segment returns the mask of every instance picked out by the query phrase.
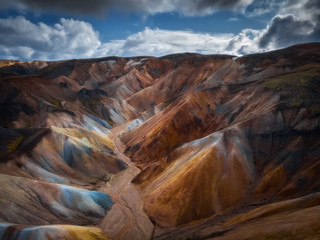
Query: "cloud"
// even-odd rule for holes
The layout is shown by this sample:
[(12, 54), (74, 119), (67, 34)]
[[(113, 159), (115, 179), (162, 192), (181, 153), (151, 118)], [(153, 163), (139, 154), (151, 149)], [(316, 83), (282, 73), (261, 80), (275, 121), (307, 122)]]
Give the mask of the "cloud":
[(278, 14), (284, 15), (289, 14), (293, 14), (296, 18), (306, 20), (314, 20), (314, 17), (319, 16), (320, 12), (320, 5), (318, 0), (287, 0), (282, 4), (282, 8), (279, 10)]
[(53, 60), (71, 58), (75, 57), (80, 58), (89, 57), (93, 56), (96, 50), (101, 44), (98, 32), (94, 31), (90, 23), (80, 21), (61, 18), (59, 23), (50, 26), (43, 23), (34, 24), (20, 15), (19, 17), (13, 18), (0, 19), (0, 33), (2, 37), (0, 39), (0, 46), (2, 49), (3, 58), (45, 59), (49, 59)]
[(184, 15), (203, 15), (210, 14), (218, 10), (223, 9), (238, 11), (245, 9), (253, 0), (93, 0), (57, 0), (53, 1), (49, 0), (2, 0), (0, 4), (0, 8), (16, 7), (20, 9), (28, 9), (34, 11), (44, 11), (49, 12), (54, 11), (75, 14), (90, 15), (103, 16), (110, 8), (116, 8), (124, 11), (135, 12), (142, 12), (147, 14), (151, 14), (169, 12), (178, 12)]
[[(252, 5), (258, 6), (262, 9), (269, 6), (265, 13), (273, 11), (281, 6), (281, 9), (271, 20), (265, 29), (256, 30), (252, 29), (243, 29), (239, 34), (216, 34), (196, 33), (189, 31), (172, 31), (146, 28), (144, 31), (131, 35), (128, 39), (112, 42), (112, 51), (113, 55), (150, 55), (159, 56), (170, 53), (177, 52), (196, 52), (204, 54), (220, 53), (225, 54), (240, 55), (257, 52), (263, 52), (289, 46), (295, 44), (306, 42), (320, 41), (320, 4), (318, 0), (293, 0), (281, 1), (275, 0), (271, 1), (262, 0), (258, 1), (254, 1)], [(105, 49), (109, 49), (109, 42), (103, 45)]]
[[(317, 9), (318, 10), (320, 9), (320, 2), (317, 0), (308, 0), (305, 5), (305, 9), (310, 10), (312, 9), (315, 10)], [(318, 14), (320, 14), (319, 11), (318, 12)]]
[(272, 19), (271, 24), (267, 28), (265, 32), (262, 36), (259, 42), (259, 47), (263, 48), (267, 46), (272, 45), (275, 47), (282, 47), (290, 45), (295, 43), (307, 41), (312, 35), (316, 26), (310, 21), (298, 19), (292, 15), (280, 16), (282, 15), (277, 15)]
[(92, 1), (84, 0), (53, 0), (55, 1), (47, 0), (14, 0), (16, 1), (8, 0), (2, 0), (0, 4), (0, 8), (4, 9), (9, 7), (13, 7), (17, 8), (21, 10), (26, 9), (33, 11), (59, 12), (75, 14), (96, 15), (102, 15), (107, 7), (108, 9), (109, 3), (112, 1), (106, 0), (96, 0)]
[(277, 15), (273, 17), (270, 23), (266, 28), (259, 42), (259, 46), (263, 48), (268, 46), (274, 48), (284, 47), (293, 44), (304, 42), (319, 41), (320, 39), (320, 0), (290, 0), (284, 2), (283, 6)]
[(288, 1), (292, 2), (293, 0), (282, 1), (276, 0), (255, 0), (246, 8), (245, 15), (248, 17), (255, 17), (267, 14), (276, 12), (280, 9), (283, 9), (286, 4), (286, 6), (288, 5), (287, 2)]
[(202, 54), (222, 54), (239, 55), (263, 51), (263, 49), (259, 49), (258, 44), (261, 32), (256, 30), (246, 29), (237, 35), (233, 34), (219, 34), (197, 33), (190, 31), (174, 31), (159, 29), (155, 29), (145, 28), (144, 31), (134, 34), (123, 40), (117, 40), (107, 43), (102, 44), (99, 54), (106, 55), (129, 56), (145, 55), (154, 56), (161, 56), (174, 53), (195, 52)]
[(280, 15), (286, 15), (293, 14), (296, 18), (305, 20), (307, 19), (309, 20), (315, 16), (320, 14), (320, 0), (255, 0), (250, 4), (248, 5), (245, 11), (245, 15), (248, 17), (255, 17), (267, 14), (273, 14), (273, 16)]
[(174, 31), (159, 29), (154, 29), (146, 28), (142, 31), (131, 35), (128, 38), (102, 43), (99, 38), (99, 33), (94, 30), (91, 24), (87, 22), (61, 18), (59, 23), (50, 26), (44, 23), (33, 23), (21, 16), (13, 18), (0, 19), (0, 33), (2, 37), (0, 40), (0, 57), (7, 59), (21, 59), (30, 60), (34, 59), (53, 60), (76, 58), (82, 58), (101, 57), (114, 55), (121, 56), (134, 56), (143, 55), (160, 56), (173, 53), (186, 52), (196, 52), (204, 54), (212, 54), (216, 53), (235, 54), (249, 53), (257, 51), (257, 40), (259, 36), (259, 31), (249, 30), (244, 30), (239, 35), (229, 34), (219, 34), (197, 33), (190, 31)]
[(247, 6), (253, 2), (253, 0), (186, 0), (188, 1), (182, 0), (176, 0), (175, 3), (174, 7), (174, 11), (184, 13), (182, 14), (189, 15), (204, 15), (211, 14), (219, 10), (224, 10), (243, 11)]
[(241, 20), (238, 18), (232, 17), (234, 18), (229, 18), (228, 21), (231, 22), (236, 22)]
[(292, 44), (313, 41), (319, 41), (320, 37), (319, 25), (314, 21), (314, 17), (304, 20), (291, 15), (277, 15), (271, 21), (263, 30), (245, 29), (237, 34), (213, 34), (189, 31), (174, 31), (155, 28), (156, 29), (146, 28), (142, 31), (132, 34), (125, 39), (114, 40), (107, 42), (102, 42), (99, 37), (99, 33), (93, 29), (92, 25), (86, 22), (70, 19), (61, 18), (59, 22), (51, 26), (44, 23), (33, 23), (21, 16), (13, 18), (0, 19), (0, 33), (2, 37), (0, 40), (0, 57), (6, 59), (20, 59), (31, 60), (35, 59), (54, 60), (76, 58), (93, 58), (109, 56), (139, 56), (143, 55), (156, 56), (161, 56), (174, 53), (189, 52), (195, 52), (203, 54), (220, 54), (241, 55), (267, 51), (288, 46)]
[(104, 44), (102, 48), (112, 55), (128, 56), (139, 55), (145, 55), (160, 56), (173, 53), (186, 52), (196, 52), (204, 54), (211, 53), (218, 51), (224, 48), (233, 36), (233, 34), (226, 34), (212, 35), (204, 33), (195, 33), (191, 31), (172, 31), (166, 30), (145, 28), (144, 31), (131, 35), (127, 39)]

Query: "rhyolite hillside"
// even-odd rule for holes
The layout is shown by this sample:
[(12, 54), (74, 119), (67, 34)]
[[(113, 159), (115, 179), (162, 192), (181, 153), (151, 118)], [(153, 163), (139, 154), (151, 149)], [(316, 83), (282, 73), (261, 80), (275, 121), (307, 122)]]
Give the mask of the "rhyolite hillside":
[(27, 62), (6, 60), (0, 61), (0, 239), (167, 239), (320, 239), (320, 42), (293, 46), (282, 50), (239, 57), (224, 55), (174, 54), (158, 58), (146, 57), (86, 59), (50, 62), (42, 61)]

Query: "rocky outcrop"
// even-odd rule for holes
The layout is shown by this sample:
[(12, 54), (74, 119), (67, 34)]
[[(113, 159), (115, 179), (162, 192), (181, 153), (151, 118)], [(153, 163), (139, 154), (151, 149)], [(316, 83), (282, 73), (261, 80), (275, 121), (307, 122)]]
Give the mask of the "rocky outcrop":
[(55, 62), (24, 62), (0, 61), (0, 183), (0, 222), (0, 237), (7, 239), (43, 238), (94, 239), (228, 239), (287, 238), (298, 239), (305, 238), (316, 239), (320, 230), (319, 219), (320, 127), (320, 43), (295, 46), (267, 53), (239, 57), (222, 55), (176, 54), (159, 58), (149, 57), (87, 59)]

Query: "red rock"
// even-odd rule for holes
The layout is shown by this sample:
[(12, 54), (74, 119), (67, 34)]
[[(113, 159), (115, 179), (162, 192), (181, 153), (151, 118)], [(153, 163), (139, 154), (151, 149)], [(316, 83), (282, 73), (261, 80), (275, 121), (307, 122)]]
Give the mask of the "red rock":
[[(13, 232), (29, 232), (32, 236), (50, 234), (54, 236), (68, 238), (87, 231), (93, 232), (86, 237), (125, 239), (175, 239), (206, 238), (223, 239), (290, 238), (294, 239), (317, 238), (320, 229), (319, 218), (320, 130), (320, 43), (314, 43), (294, 46), (271, 52), (240, 57), (221, 55), (177, 54), (157, 58), (147, 57), (88, 59), (53, 62), (36, 62), (0, 61), (0, 183), (0, 222), (0, 236)], [(90, 225), (87, 230), (76, 225)]]

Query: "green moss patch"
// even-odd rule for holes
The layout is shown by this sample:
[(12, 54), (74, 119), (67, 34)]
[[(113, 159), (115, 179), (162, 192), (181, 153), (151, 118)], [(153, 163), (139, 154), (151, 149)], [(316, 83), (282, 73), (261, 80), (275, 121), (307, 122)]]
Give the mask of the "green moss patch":
[(265, 80), (263, 84), (264, 88), (271, 90), (281, 92), (282, 101), (282, 105), (287, 108), (299, 108), (304, 107), (308, 109), (311, 115), (316, 115), (320, 114), (320, 65), (304, 70), (288, 74), (278, 76), (271, 78)]

